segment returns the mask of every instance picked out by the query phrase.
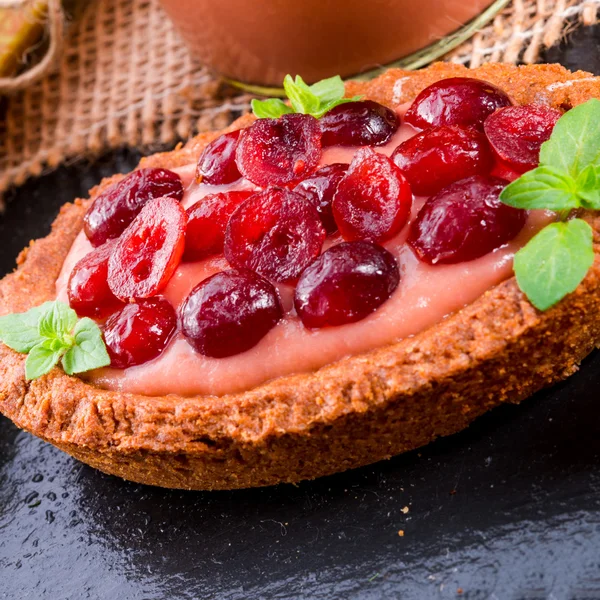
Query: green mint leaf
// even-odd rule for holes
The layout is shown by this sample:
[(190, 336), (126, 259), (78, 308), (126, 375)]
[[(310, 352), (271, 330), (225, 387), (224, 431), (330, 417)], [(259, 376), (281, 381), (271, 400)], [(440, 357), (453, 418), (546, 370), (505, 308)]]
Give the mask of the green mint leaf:
[(343, 98), (323, 104), (322, 104), (317, 112), (313, 113), (314, 118), (320, 118), (326, 113), (330, 110), (338, 105), (356, 101), (361, 99), (361, 96), (355, 96), (351, 98)]
[(528, 244), (515, 254), (514, 267), (518, 285), (535, 307), (543, 312), (558, 302), (568, 294), (574, 291), (584, 278), (594, 260), (594, 253), (592, 239), (592, 228), (580, 218), (569, 221), (550, 224), (533, 237)]
[(51, 302), (48, 302), (40, 306), (33, 308), (24, 313), (11, 314), (0, 317), (0, 340), (6, 345), (17, 352), (24, 353), (30, 352), (32, 348), (45, 340), (39, 333), (39, 324), (40, 316), (46, 312)]
[(257, 118), (278, 118), (284, 114), (294, 113), (293, 109), (287, 105), (279, 98), (271, 98), (273, 99), (261, 100), (253, 99), (251, 102), (252, 109), (254, 114)]
[(45, 338), (59, 340), (63, 343), (64, 347), (70, 347), (72, 344), (70, 333), (77, 323), (78, 318), (76, 312), (65, 303), (57, 301), (49, 305), (47, 310), (41, 317), (39, 323), (39, 334)]
[(35, 379), (49, 372), (61, 359), (65, 372), (70, 375), (109, 365), (110, 361), (102, 336), (101, 330), (95, 322), (88, 318), (78, 319), (76, 313), (66, 303), (57, 302), (48, 302), (25, 313), (8, 315), (0, 318), (0, 340), (16, 351), (28, 354), (25, 364), (25, 372), (27, 380)]
[(586, 208), (593, 210), (600, 210), (600, 165), (588, 165), (579, 175), (576, 182), (578, 194), (580, 198), (581, 205)]
[(283, 86), (287, 96), (291, 103), (292, 107), (296, 113), (309, 114), (319, 110), (320, 102), (319, 98), (311, 91), (308, 85), (304, 82), (300, 76), (296, 76), (295, 82), (289, 74), (284, 79)]
[(344, 97), (345, 89), (343, 81), (339, 75), (322, 80), (310, 86), (310, 90), (319, 100), (321, 104), (325, 104), (338, 101)]
[(278, 118), (285, 114), (294, 113), (308, 114), (320, 119), (327, 112), (340, 104), (357, 101), (363, 97), (344, 98), (345, 89), (343, 81), (338, 75), (318, 82), (309, 86), (298, 74), (294, 79), (288, 74), (285, 78), (283, 84), (284, 90), (291, 104), (291, 108), (280, 99), (274, 98), (263, 100), (252, 100), (251, 104), (254, 115), (259, 118)]
[(568, 173), (576, 179), (588, 165), (600, 165), (600, 100), (592, 99), (585, 103), (575, 107), (567, 112), (559, 119), (554, 128), (550, 139), (542, 145), (540, 155), (540, 165), (554, 167)]
[(25, 374), (28, 381), (39, 378), (47, 373), (58, 364), (63, 350), (56, 351), (49, 347), (49, 342), (47, 341), (39, 344), (32, 348), (27, 357), (25, 364)]
[(62, 359), (62, 364), (65, 371), (68, 375), (79, 373), (110, 365), (110, 359), (103, 340), (101, 331), (97, 324), (92, 320), (88, 318), (83, 318), (76, 325), (73, 331), (74, 345), (65, 354)]
[(557, 211), (570, 210), (580, 205), (577, 190), (578, 186), (574, 178), (556, 167), (542, 166), (526, 173), (510, 184), (501, 192), (500, 199), (504, 204), (523, 209), (548, 209)]

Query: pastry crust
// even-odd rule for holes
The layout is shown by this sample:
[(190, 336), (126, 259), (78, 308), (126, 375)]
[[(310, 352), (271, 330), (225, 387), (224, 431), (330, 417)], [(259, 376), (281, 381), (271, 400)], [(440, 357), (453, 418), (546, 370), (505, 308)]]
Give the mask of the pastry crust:
[[(30, 383), (24, 380), (25, 357), (0, 344), (0, 411), (21, 427), (96, 468), (138, 482), (166, 487), (196, 489), (234, 489), (309, 479), (379, 461), (465, 428), (474, 418), (504, 402), (518, 403), (538, 390), (572, 374), (581, 360), (600, 342), (600, 216), (584, 214), (594, 230), (596, 260), (585, 280), (574, 293), (543, 314), (537, 311), (524, 297), (512, 278), (485, 293), (477, 301), (420, 334), (380, 349), (342, 360), (311, 373), (282, 377), (245, 392), (221, 397), (151, 397), (101, 390), (56, 368), (49, 374)], [(583, 72), (572, 73), (557, 65), (516, 67), (491, 63), (471, 72), (458, 65), (438, 64), (418, 72), (391, 70), (372, 82), (349, 82), (346, 90), (392, 106), (412, 100), (418, 92), (436, 80), (459, 75), (475, 76), (499, 85), (519, 103), (533, 102), (566, 108), (600, 95), (600, 79)], [(49, 237), (31, 243), (18, 257), (18, 269), (0, 282), (0, 314), (23, 311), (54, 297), (54, 284), (90, 201), (78, 200), (62, 208)], [(180, 149), (142, 159), (142, 166), (176, 167), (195, 161), (203, 147), (221, 131), (197, 136)], [(90, 192), (92, 197), (122, 176), (114, 176)], [(253, 117), (245, 116), (229, 128), (245, 126)]]

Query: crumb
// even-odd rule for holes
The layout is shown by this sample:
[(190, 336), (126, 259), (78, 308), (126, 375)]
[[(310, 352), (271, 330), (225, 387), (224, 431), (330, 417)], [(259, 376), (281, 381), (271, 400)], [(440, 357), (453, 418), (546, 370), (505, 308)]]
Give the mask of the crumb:
[(398, 536), (400, 537), (404, 537), (404, 530), (399, 530), (398, 532)]
[(449, 492), (450, 495), (454, 495), (456, 494), (456, 490), (454, 489)]
[(463, 590), (462, 588), (458, 588), (457, 590), (457, 594), (461, 595), (462, 593), (463, 595)]
[(403, 514), (407, 514), (409, 512), (409, 508), (410, 507), (406, 506), (402, 508), (401, 511)]

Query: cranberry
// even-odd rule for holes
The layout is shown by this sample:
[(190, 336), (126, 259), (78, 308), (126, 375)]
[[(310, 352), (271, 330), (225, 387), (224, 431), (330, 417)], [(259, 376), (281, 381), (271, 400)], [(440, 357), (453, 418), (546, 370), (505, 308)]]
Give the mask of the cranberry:
[(475, 79), (463, 77), (456, 77), (439, 81), (426, 88), (416, 98), (406, 113), (405, 122), (419, 129), (425, 129), (432, 126), (452, 125), (471, 126), (481, 130), (484, 122), (487, 117), (498, 109), (512, 104), (511, 100), (502, 90), (487, 82)]
[(229, 191), (206, 196), (187, 210), (188, 222), (186, 231), (185, 248), (183, 259), (187, 261), (198, 261), (223, 251), (224, 239), (226, 227), (231, 215), (240, 204), (254, 193), (253, 191)]
[(500, 109), (489, 117), (484, 124), (484, 131), (498, 159), (510, 167), (521, 173), (535, 168), (539, 165), (540, 146), (549, 139), (556, 123), (561, 116), (561, 112), (550, 107), (527, 105), (529, 106), (513, 106)]
[(365, 100), (341, 104), (328, 111), (320, 120), (321, 129), (323, 133), (322, 140), (323, 146), (341, 145), (345, 146), (382, 145), (389, 141), (400, 125), (400, 121), (396, 112), (385, 106), (370, 100)]
[(187, 215), (179, 202), (174, 199), (165, 197), (152, 200), (142, 210), (121, 236), (109, 260), (108, 273), (108, 284), (114, 295), (123, 300), (153, 296), (163, 289), (177, 268), (184, 250)]
[(76, 311), (79, 316), (84, 316), (98, 319), (102, 319), (110, 315), (124, 304), (115, 297), (108, 286), (107, 279), (109, 259), (116, 244), (116, 240), (112, 240), (90, 252), (77, 263), (72, 271), (68, 282), (67, 291), (70, 306)]
[(110, 187), (99, 195), (88, 210), (84, 219), (84, 232), (94, 247), (103, 245), (107, 240), (117, 238), (141, 211), (148, 201), (155, 198), (167, 196), (181, 201), (184, 194), (183, 185), (180, 176), (170, 170), (155, 168), (145, 168), (134, 171), (115, 185)]
[(527, 218), (527, 212), (503, 204), (499, 199), (499, 195), (508, 182), (489, 176), (474, 176), (450, 185), (427, 201), (411, 226), (408, 241), (420, 260), (430, 264), (455, 263), (476, 259), (488, 253), (513, 239), (523, 227)]
[(409, 181), (413, 194), (423, 196), (433, 195), (451, 183), (476, 174), (487, 174), (491, 171), (494, 161), (488, 142), (483, 134), (473, 129), (454, 126), (441, 126), (426, 130), (400, 144), (391, 157)]
[(295, 308), (304, 325), (310, 328), (341, 325), (361, 320), (373, 312), (387, 300), (398, 286), (400, 275), (396, 260), (392, 254), (380, 246), (367, 242), (359, 241), (341, 243), (328, 249), (302, 273), (295, 292)]
[(187, 340), (200, 354), (216, 358), (221, 358), (241, 353), (255, 346), (276, 324), (281, 319), (283, 312), (277, 292), (271, 283), (253, 271), (243, 269), (220, 272), (204, 280), (193, 289), (181, 307), (181, 323), (182, 331)]
[(408, 183), (401, 172), (391, 159), (368, 148), (361, 148), (355, 155), (346, 174), (339, 184), (332, 203), (333, 214), (341, 234), (347, 240), (365, 239), (371, 241), (382, 242), (395, 236), (404, 226), (409, 218), (412, 201), (412, 194)]
[(277, 119), (259, 119), (241, 133), (236, 152), (236, 162), (241, 173), (249, 180), (259, 186), (294, 184), (307, 176), (316, 169), (321, 157), (321, 132), (318, 121), (310, 115), (298, 114), (287, 114)]
[(333, 163), (323, 167), (316, 171), (313, 175), (302, 181), (294, 188), (294, 191), (300, 193), (313, 204), (319, 213), (322, 223), (328, 233), (333, 233), (338, 229), (334, 219), (331, 206), (334, 194), (340, 181), (346, 172), (349, 165), (344, 163)]
[(177, 322), (177, 317), (174, 309), (167, 300), (158, 297), (142, 300), (136, 303), (127, 304), (122, 310), (109, 318), (104, 328), (104, 337), (112, 367), (122, 369), (145, 363), (159, 356), (165, 348), (176, 330)]
[(302, 196), (292, 191), (280, 188), (271, 188), (251, 196), (233, 213), (226, 230), (224, 253), (230, 264), (237, 268), (249, 268), (276, 282), (293, 282), (306, 266), (319, 255), (326, 234), (316, 209)]
[(241, 176), (235, 161), (235, 153), (241, 129), (232, 132), (221, 135), (207, 145), (201, 155), (197, 165), (196, 178), (201, 182), (215, 185), (228, 184), (238, 180)]

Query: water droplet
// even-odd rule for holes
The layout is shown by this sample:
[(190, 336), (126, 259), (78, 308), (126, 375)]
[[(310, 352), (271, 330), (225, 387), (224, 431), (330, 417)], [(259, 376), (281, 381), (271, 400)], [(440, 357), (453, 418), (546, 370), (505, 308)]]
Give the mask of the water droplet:
[(35, 474), (32, 479), (33, 482), (37, 483), (42, 481), (43, 479), (43, 475), (41, 474)]
[(46, 512), (46, 519), (48, 523), (53, 523), (55, 519), (54, 513), (52, 511), (48, 510)]
[(39, 495), (39, 493), (34, 491), (27, 495), (24, 501), (27, 504), (29, 504), (33, 502)]

